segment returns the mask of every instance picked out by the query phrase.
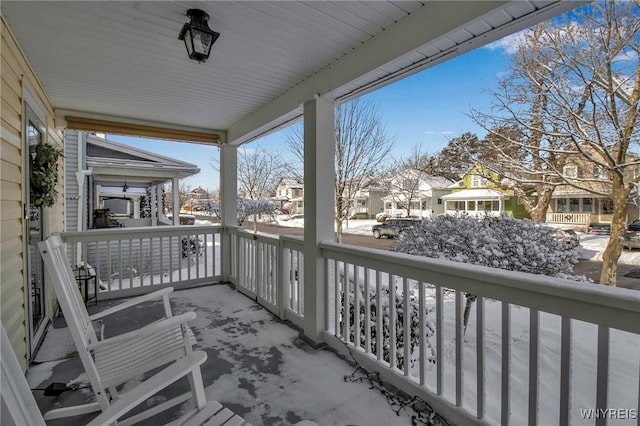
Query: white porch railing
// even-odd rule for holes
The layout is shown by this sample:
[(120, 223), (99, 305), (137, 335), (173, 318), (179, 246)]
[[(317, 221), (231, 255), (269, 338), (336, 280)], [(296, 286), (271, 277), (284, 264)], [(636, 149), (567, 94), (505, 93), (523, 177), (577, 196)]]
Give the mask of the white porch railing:
[(163, 286), (185, 287), (193, 285), (211, 283), (222, 279), (220, 268), (220, 236), (222, 228), (214, 226), (162, 226), (160, 227), (120, 228), (61, 233), (61, 237), (70, 249), (73, 265), (77, 264), (75, 257), (78, 250), (76, 244), (80, 244), (82, 256), (80, 264), (91, 266), (95, 271), (98, 282), (99, 299), (106, 299), (144, 293)]
[[(574, 424), (582, 418), (579, 409), (621, 407), (633, 410), (639, 404), (640, 318), (640, 293), (631, 290), (583, 284), (547, 277), (494, 269), (331, 243), (322, 243), (321, 250), (326, 261), (327, 321), (325, 341), (337, 350), (348, 351), (367, 369), (379, 372), (384, 378), (409, 394), (422, 397), (439, 413), (456, 424)], [(463, 323), (465, 292), (477, 295), (474, 310), (465, 334)], [(571, 336), (578, 328), (580, 340), (588, 335), (590, 340), (586, 343)], [(407, 345), (405, 336), (412, 336), (415, 346)], [(386, 343), (379, 345), (380, 335)], [(415, 363), (406, 362), (414, 356)]]
[(546, 213), (546, 223), (559, 224), (582, 225), (588, 226), (590, 223), (591, 213), (581, 213), (569, 212), (559, 213)]
[[(404, 392), (424, 398), (439, 413), (455, 424), (579, 424), (581, 409), (636, 408), (640, 402), (640, 292), (569, 281), (325, 242), (320, 246), (325, 262), (326, 320), (323, 340), (338, 351), (349, 352), (370, 371), (375, 371)], [(93, 261), (100, 277), (112, 277), (106, 291), (100, 293), (111, 297), (152, 290), (159, 285), (181, 286), (228, 279), (241, 291), (278, 315), (302, 328), (304, 315), (303, 239), (289, 236), (275, 237), (234, 228), (180, 226), (136, 229), (120, 229), (62, 234), (66, 242), (84, 244), (85, 261)], [(161, 260), (162, 270), (153, 262), (136, 277), (114, 276), (114, 272), (135, 268), (135, 246)], [(220, 276), (220, 232), (229, 232), (230, 248), (230, 277)], [(465, 332), (463, 320), (466, 292), (478, 296)], [(189, 248), (195, 236), (204, 250)], [(607, 424), (599, 419), (597, 425)]]
[(266, 235), (261, 233), (257, 234), (231, 226), (228, 230), (231, 237), (231, 272), (230, 281), (237, 286), (238, 290), (257, 301), (281, 318), (290, 320), (295, 324), (301, 327), (304, 314), (303, 299), (304, 294), (303, 285), (303, 257), (302, 253), (303, 243), (301, 238), (286, 236), (279, 237)]

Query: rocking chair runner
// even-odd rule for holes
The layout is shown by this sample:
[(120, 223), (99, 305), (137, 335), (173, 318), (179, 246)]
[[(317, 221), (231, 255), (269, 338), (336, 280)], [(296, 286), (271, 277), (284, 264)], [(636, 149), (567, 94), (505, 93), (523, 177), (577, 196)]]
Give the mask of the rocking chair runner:
[[(51, 410), (44, 415), (45, 420), (60, 418), (108, 410), (109, 415), (99, 417), (97, 424), (109, 424), (154, 394), (183, 377), (188, 376), (191, 391), (121, 421), (117, 424), (133, 424), (192, 398), (197, 412), (207, 407), (200, 369), (206, 358), (206, 352), (192, 350), (190, 332), (186, 323), (196, 317), (194, 312), (172, 316), (168, 295), (173, 289), (167, 288), (132, 300), (92, 316), (88, 315), (79, 291), (61, 239), (56, 234), (39, 243), (48, 277), (53, 284), (56, 294), (96, 399), (94, 403)], [(113, 313), (140, 303), (162, 297), (165, 309), (165, 318), (134, 331), (99, 341), (93, 328), (92, 321), (105, 317)], [(137, 376), (162, 366), (165, 368), (126, 393), (119, 393), (117, 387)], [(117, 404), (113, 410), (108, 409)]]

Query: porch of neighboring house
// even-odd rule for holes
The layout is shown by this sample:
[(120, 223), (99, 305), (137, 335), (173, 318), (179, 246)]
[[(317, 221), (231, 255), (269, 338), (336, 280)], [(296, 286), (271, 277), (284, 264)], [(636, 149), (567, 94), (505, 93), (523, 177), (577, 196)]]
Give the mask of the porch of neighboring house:
[(464, 213), (473, 216), (482, 216), (486, 215), (497, 216), (508, 211), (505, 210), (506, 201), (511, 198), (509, 195), (493, 189), (468, 189), (445, 195), (441, 197), (445, 204), (445, 213), (454, 215)]

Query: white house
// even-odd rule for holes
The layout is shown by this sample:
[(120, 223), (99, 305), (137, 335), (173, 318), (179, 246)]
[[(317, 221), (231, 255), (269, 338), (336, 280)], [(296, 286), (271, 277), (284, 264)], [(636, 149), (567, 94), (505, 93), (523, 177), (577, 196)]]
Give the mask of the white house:
[[(173, 187), (179, 187), (179, 180), (200, 172), (199, 168), (195, 165), (108, 140), (93, 133), (68, 130), (64, 134), (65, 164), (65, 230), (70, 231), (78, 231), (109, 226), (104, 220), (103, 213), (108, 212), (111, 224), (125, 227), (158, 225), (158, 220), (170, 223), (164, 216), (162, 186), (170, 182)], [(179, 205), (173, 209), (179, 211)]]
[(304, 214), (304, 185), (302, 179), (288, 178), (281, 178), (276, 188), (276, 196), (271, 199), (276, 202), (281, 210), (289, 213), (290, 214)]
[(430, 218), (433, 216), (444, 212), (441, 200), (442, 197), (449, 192), (448, 188), (453, 182), (446, 178), (439, 176), (433, 176), (419, 170), (408, 169), (392, 177), (386, 186), (387, 191), (387, 195), (382, 198), (384, 205), (384, 213), (388, 216), (396, 217), (405, 216), (413, 216), (423, 218)]

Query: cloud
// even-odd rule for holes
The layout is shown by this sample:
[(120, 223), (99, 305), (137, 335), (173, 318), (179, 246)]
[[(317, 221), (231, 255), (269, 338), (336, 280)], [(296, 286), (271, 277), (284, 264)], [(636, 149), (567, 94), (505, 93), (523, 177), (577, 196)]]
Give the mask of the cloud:
[(519, 45), (524, 42), (525, 33), (530, 30), (525, 30), (509, 35), (491, 43), (490, 43), (484, 47), (493, 50), (502, 50), (505, 54), (510, 55), (516, 53)]
[(423, 134), (429, 135), (436, 134), (436, 132), (427, 130), (428, 131), (424, 131)]
[(612, 62), (637, 62), (638, 60), (638, 55), (636, 52), (632, 51), (629, 50), (621, 53), (614, 58)]
[(454, 134), (454, 132), (452, 131), (446, 130), (447, 131), (442, 131), (441, 130), (440, 135), (446, 136)]

